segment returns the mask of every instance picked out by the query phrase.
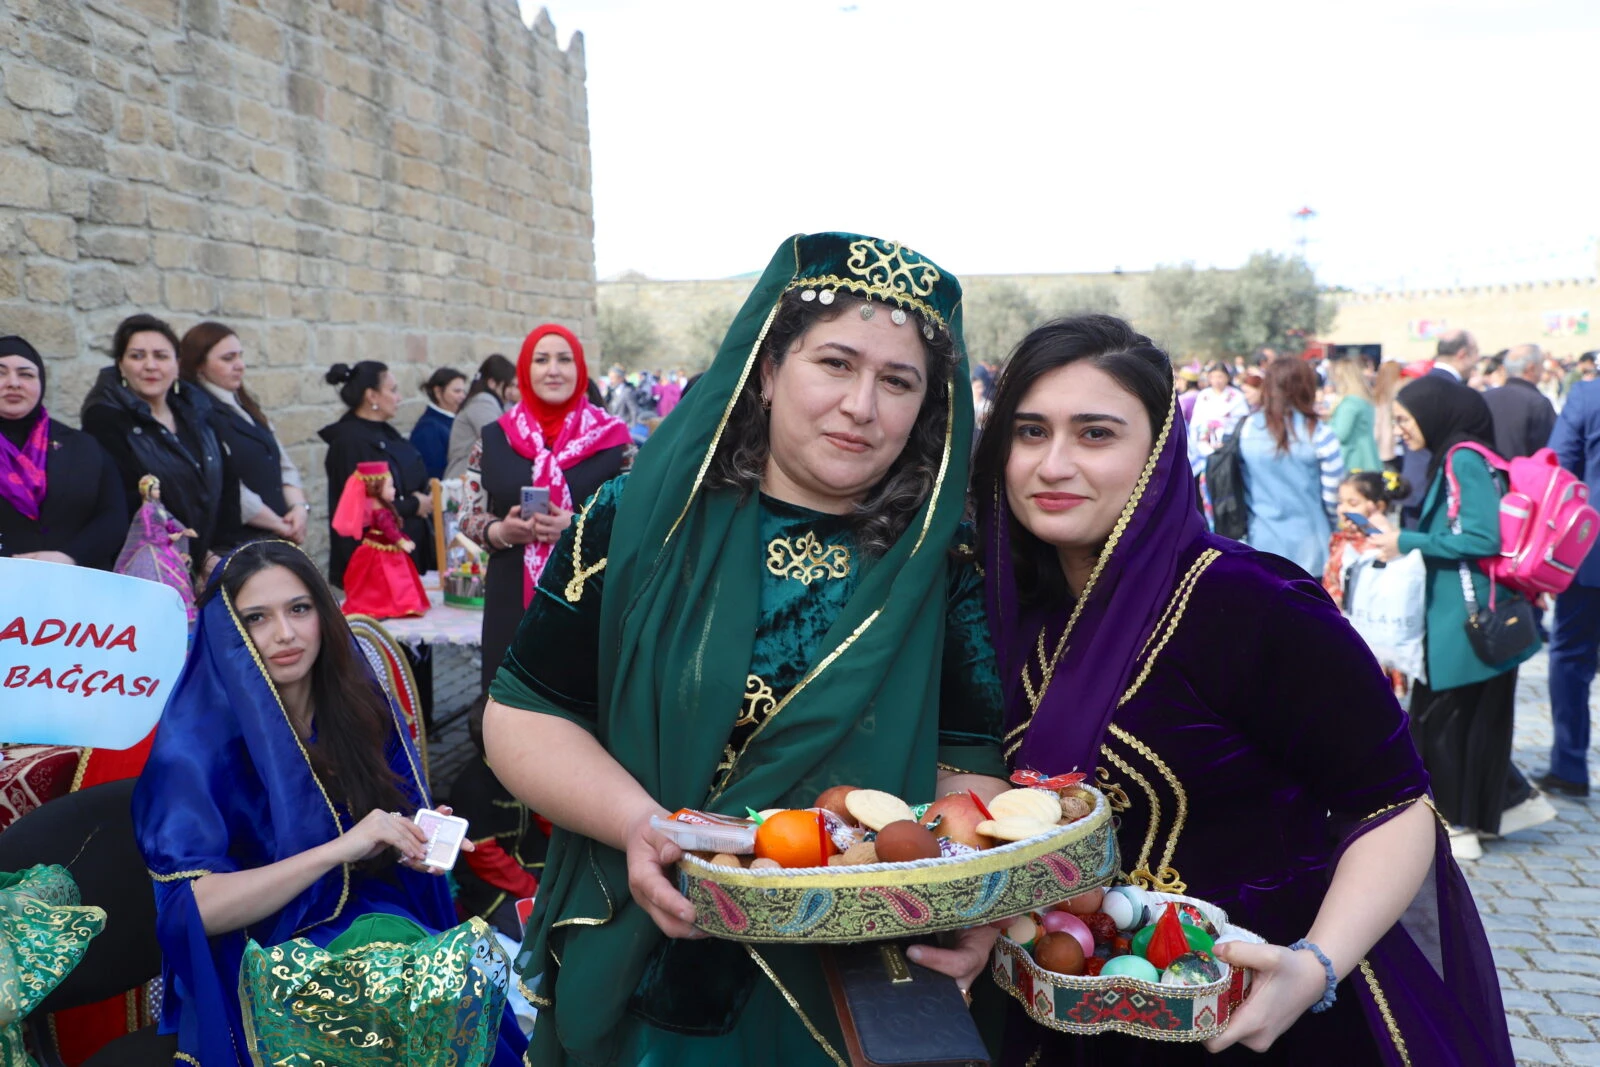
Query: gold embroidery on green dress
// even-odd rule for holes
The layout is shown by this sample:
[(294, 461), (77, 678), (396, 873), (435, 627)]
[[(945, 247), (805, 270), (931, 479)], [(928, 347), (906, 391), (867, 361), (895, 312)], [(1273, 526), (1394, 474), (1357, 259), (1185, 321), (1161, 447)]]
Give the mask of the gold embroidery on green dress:
[(582, 564), (582, 544), (588, 509), (587, 505), (581, 509), (576, 521), (572, 563), (573, 575), (564, 589), (564, 595), (569, 603), (575, 604), (580, 601), (585, 582), (605, 569), (608, 559), (603, 558), (586, 569)]
[(733, 730), (718, 766), (716, 780), (719, 785), (725, 782), (749, 736), (771, 716), (778, 703), (776, 696), (770, 685), (756, 674), (748, 674), (741, 711), (733, 726)]
[(851, 554), (847, 547), (838, 545), (824, 545), (809, 531), (797, 539), (778, 537), (767, 544), (767, 568), (774, 576), (797, 580), (806, 586), (818, 579), (830, 577), (843, 578), (850, 574)]

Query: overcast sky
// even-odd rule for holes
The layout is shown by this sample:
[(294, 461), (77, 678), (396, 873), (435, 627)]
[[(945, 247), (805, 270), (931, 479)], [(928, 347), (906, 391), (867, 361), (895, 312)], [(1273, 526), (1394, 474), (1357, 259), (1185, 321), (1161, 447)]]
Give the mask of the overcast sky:
[(551, 0), (548, 6), (563, 46), (575, 30), (585, 35), (594, 177), (597, 271), (602, 278), (632, 269), (659, 278), (718, 278), (760, 269), (781, 239), (794, 231), (849, 229), (902, 240), (959, 274), (1137, 270), (1165, 263), (1237, 266), (1253, 249), (1292, 250), (1302, 205), (1319, 213), (1305, 227), (1308, 257), (1325, 281), (1364, 290), (1594, 276), (1600, 232), (1600, 3), (1595, 0), (1343, 0), (1339, 3), (1161, 0), (985, 0)]

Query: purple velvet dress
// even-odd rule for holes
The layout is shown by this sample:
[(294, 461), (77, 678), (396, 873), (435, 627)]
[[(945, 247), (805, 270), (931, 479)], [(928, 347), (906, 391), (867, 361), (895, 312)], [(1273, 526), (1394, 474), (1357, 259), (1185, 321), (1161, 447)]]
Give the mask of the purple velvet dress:
[[(1429, 783), (1400, 708), (1378, 664), (1315, 579), (1285, 560), (1208, 533), (1195, 517), (1193, 484), (1183, 466), (1181, 416), (1174, 414), (1138, 491), (1103, 555), (1049, 684), (1041, 686), (1040, 634), (1047, 663), (1074, 605), (1029, 603), (1019, 596), (1009, 510), (983, 514), (991, 620), (1008, 689), (1008, 756), (1016, 765), (1054, 774), (1089, 768), (1118, 811), (1122, 867), (1134, 882), (1215, 902), (1236, 923), (1281, 946), (1308, 934), (1343, 847), (1427, 795)], [(1263, 1056), (1238, 1046), (1214, 1056), (1198, 1044), (1175, 1044), (1112, 1034), (1079, 1037), (1045, 1029), (1010, 1004), (1003, 1065), (1269, 1063), (1299, 1067), (1513, 1063), (1496, 974), (1477, 912), (1440, 826), (1436, 826), (1436, 861), (1411, 907), (1339, 986), (1336, 1004), (1324, 1014), (1305, 1013)]]

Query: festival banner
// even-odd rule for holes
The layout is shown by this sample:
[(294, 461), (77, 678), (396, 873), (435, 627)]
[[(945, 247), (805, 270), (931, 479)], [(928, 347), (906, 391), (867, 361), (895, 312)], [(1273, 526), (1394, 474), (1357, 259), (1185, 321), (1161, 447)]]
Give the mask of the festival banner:
[(1544, 334), (1548, 337), (1581, 337), (1589, 335), (1589, 310), (1560, 310), (1543, 312), (1542, 319)]
[(93, 569), (24, 559), (0, 558), (0, 742), (68, 745), (123, 749), (138, 743), (154, 728), (184, 664), (187, 646), (187, 615), (177, 591), (163, 584)]

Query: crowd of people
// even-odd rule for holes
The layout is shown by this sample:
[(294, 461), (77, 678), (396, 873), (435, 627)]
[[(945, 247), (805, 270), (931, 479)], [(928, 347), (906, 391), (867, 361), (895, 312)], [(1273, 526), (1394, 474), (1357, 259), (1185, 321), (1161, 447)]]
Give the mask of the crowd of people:
[[(1186, 368), (1120, 318), (1086, 314), (1033, 329), (1002, 366), (967, 363), (958, 279), (910, 249), (854, 234), (811, 234), (783, 242), (703, 375), (591, 373), (580, 337), (556, 323), (531, 329), (517, 353), (427, 378), (425, 412), (403, 436), (400, 382), (383, 362), (336, 363), (325, 376), (345, 412), (323, 429), (330, 520), (351, 477), (376, 477), (417, 570), (435, 568), (430, 479), (462, 478), (461, 533), (487, 550), (480, 751), (449, 798), (485, 814), (454, 902), (408, 813), (436, 803), (407, 728), (355, 646), (335, 593), (362, 539), (331, 530), (324, 568), (302, 551), (314, 513), (295, 465), (247, 383), (247, 354), (229, 326), (201, 322), (182, 336), (149, 314), (124, 320), (74, 431), (43, 410), (45, 363), (22, 337), (0, 338), (0, 554), (110, 569), (152, 474), (174, 520), (188, 529), (198, 606), (188, 667), (169, 700), (134, 797), (135, 824), (156, 891), (166, 990), (160, 1020), (184, 1062), (231, 1067), (262, 1046), (249, 953), (304, 942), (279, 968), (327, 966), (364, 938), (436, 939), (425, 970), (487, 959), (515, 971), (514, 990), (485, 991), (463, 1063), (840, 1064), (845, 1041), (815, 948), (705, 940), (672, 874), (681, 853), (651, 822), (675, 809), (807, 807), (828, 787), (847, 785), (927, 800), (961, 790), (992, 799), (1015, 770), (1086, 771), (1116, 800), (1122, 865), (1134, 883), (1212, 901), (1266, 942), (1218, 945), (1217, 957), (1256, 976), (1225, 1034), (1197, 1046), (1044, 1030), (983, 978), (998, 929), (981, 925), (911, 949), (911, 958), (957, 980), (999, 1063), (1198, 1063), (1250, 1049), (1279, 1064), (1513, 1062), (1489, 946), (1459, 866), (1491, 838), (1551, 817), (1542, 789), (1587, 796), (1588, 694), (1600, 640), (1600, 560), (1555, 601), (1550, 656), (1557, 739), (1548, 771), (1531, 784), (1509, 760), (1517, 666), (1540, 646), (1488, 664), (1466, 636), (1469, 606), (1496, 596), (1487, 575), (1457, 565), (1498, 553), (1499, 474), (1475, 446), (1510, 458), (1551, 446), (1580, 478), (1600, 473), (1600, 389), (1591, 360), (1551, 394), (1549, 357), (1530, 344), (1482, 361), (1470, 333), (1446, 334), (1431, 368), (1309, 361), (1265, 349), (1257, 359)], [(1340, 614), (1353, 563), (1416, 552), (1426, 568), (1426, 676), (1398, 677)], [(1242, 470), (1250, 517), (1242, 543), (1207, 529), (1207, 466), (1228, 457)], [(494, 939), (524, 932), (505, 905), (538, 890), (520, 948)], [(293, 1051), (340, 1062), (332, 1035), (327, 1046)], [(355, 1003), (354, 1026), (382, 1028)], [(862, 268), (876, 253), (902, 269)], [(405, 1026), (439, 1025), (424, 1009)]]

